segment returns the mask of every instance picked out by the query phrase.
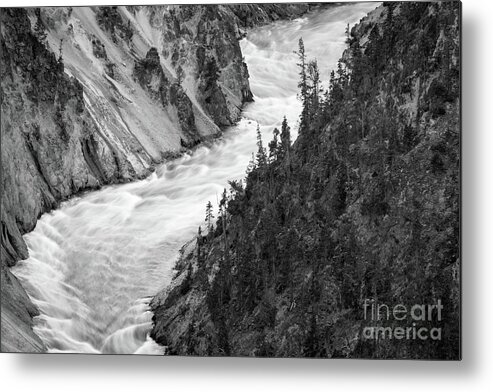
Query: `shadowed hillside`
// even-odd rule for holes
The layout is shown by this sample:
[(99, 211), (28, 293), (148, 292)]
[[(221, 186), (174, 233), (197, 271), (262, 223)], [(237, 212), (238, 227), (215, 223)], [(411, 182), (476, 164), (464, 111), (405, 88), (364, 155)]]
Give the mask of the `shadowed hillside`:
[[(205, 229), (200, 229), (196, 239), (185, 246), (177, 266), (177, 274), (171, 287), (153, 299), (154, 327), (151, 336), (159, 343), (168, 347), (168, 354), (310, 357), (458, 359), (460, 355), (459, 167), (460, 153), (460, 2), (440, 2), (436, 3), (385, 3), (347, 33), (347, 48), (325, 91), (321, 86), (317, 63), (305, 54), (302, 39), (298, 48), (300, 75), (300, 98), (303, 104), (298, 138), (292, 145), (288, 123), (274, 133), (274, 140), (265, 142), (258, 136), (258, 150), (248, 169), (246, 182), (232, 182), (230, 190), (224, 192), (218, 213), (207, 206)], [(364, 310), (368, 300), (389, 306), (440, 305), (418, 322), (409, 312), (399, 319), (392, 316), (373, 321)], [(419, 339), (410, 335), (405, 338), (365, 338), (366, 327), (440, 329), (440, 338)]]

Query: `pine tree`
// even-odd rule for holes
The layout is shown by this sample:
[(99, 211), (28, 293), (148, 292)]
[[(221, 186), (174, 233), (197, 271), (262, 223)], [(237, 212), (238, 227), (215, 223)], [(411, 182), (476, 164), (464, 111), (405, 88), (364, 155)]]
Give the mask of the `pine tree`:
[(302, 119), (306, 109), (306, 104), (308, 96), (308, 92), (307, 69), (307, 59), (306, 57), (304, 43), (302, 37), (299, 40), (299, 47), (298, 52), (294, 52), (298, 57), (298, 61), (297, 65), (299, 68), (299, 72), (300, 80), (298, 84), (298, 87), (300, 91), (298, 96), (301, 101), (303, 106), (303, 110), (301, 115)]
[(346, 85), (347, 79), (347, 75), (346, 70), (341, 59), (339, 59), (337, 66), (337, 72), (339, 84), (343, 89)]
[(182, 85), (184, 73), (183, 68), (179, 65), (176, 72), (177, 76), (177, 83), (178, 85)]
[(41, 9), (37, 8), (35, 10), (36, 19), (37, 17), (36, 23), (34, 27), (34, 34), (38, 41), (44, 45), (46, 41), (47, 37), (46, 29), (45, 28), (44, 24), (41, 19), (41, 15), (40, 10)]
[(208, 234), (210, 234), (212, 230), (213, 226), (212, 221), (214, 217), (213, 213), (213, 209), (212, 204), (209, 200), (206, 206), (206, 214), (205, 221), (207, 224)]
[(198, 227), (197, 240), (197, 260), (200, 264), (202, 257), (201, 247), (203, 239), (202, 238), (202, 230), (201, 226)]
[(280, 147), (280, 152), (279, 154), (280, 158), (285, 158), (289, 160), (289, 154), (291, 146), (291, 141), (290, 128), (288, 125), (286, 117), (284, 117), (282, 122), (280, 138), (281, 138)]
[(351, 42), (351, 35), (349, 22), (346, 27), (345, 34), (346, 38), (345, 42), (348, 48), (350, 46)]
[(63, 63), (63, 39), (60, 39), (59, 48), (59, 53), (58, 62), (59, 64)]
[(352, 89), (359, 98), (359, 94), (363, 93), (364, 95), (362, 99), (366, 99), (366, 92), (359, 90), (364, 88), (364, 79), (367, 75), (368, 72), (366, 63), (363, 58), (362, 54), (362, 50), (358, 39), (356, 39), (351, 46), (351, 79)]
[(389, 6), (386, 7), (387, 11), (387, 16), (383, 26), (384, 32), (383, 31), (385, 57), (388, 58), (391, 54), (394, 43), (394, 19), (393, 15), (394, 5), (389, 3)]
[(203, 76), (206, 84), (206, 89), (210, 88), (212, 86), (216, 83), (220, 76), (221, 71), (218, 66), (215, 57), (212, 56), (207, 59), (205, 67)]
[[(226, 188), (224, 188), (221, 199), (219, 205), (219, 212), (221, 220), (222, 228), (223, 236), (222, 234), (223, 244), (223, 257), (226, 262), (228, 259), (228, 253), (229, 245), (228, 247), (227, 224), (227, 214), (228, 200)], [(229, 270), (229, 262), (227, 265)]]
[(330, 118), (330, 105), (331, 103), (329, 90), (325, 90), (324, 95), (323, 93), (322, 112), (323, 120), (326, 122), (328, 122)]
[(273, 131), (273, 138), (271, 142), (269, 144), (269, 158), (270, 162), (272, 162), (277, 161), (279, 144), (278, 137), (280, 133), (278, 129), (276, 127)]
[(335, 74), (334, 70), (331, 70), (330, 74), (329, 85), (329, 90), (328, 90), (330, 95), (332, 95), (333, 90), (336, 84), (336, 81)]
[(248, 177), (249, 174), (254, 170), (255, 170), (256, 166), (255, 161), (255, 156), (253, 152), (252, 151), (252, 155), (246, 170), (246, 176)]
[(345, 72), (343, 68), (340, 59), (338, 63), (337, 74), (337, 78), (334, 71), (332, 69), (330, 76), (330, 85), (329, 89), (330, 99), (330, 110), (332, 111), (336, 109), (342, 101), (344, 96), (343, 90), (344, 84)]
[(308, 75), (307, 77), (310, 83), (310, 87), (308, 92), (309, 96), (309, 114), (311, 118), (313, 115), (318, 113), (319, 103), (319, 96), (322, 91), (320, 84), (320, 75), (317, 62), (316, 60), (311, 60), (308, 65)]
[(285, 174), (289, 181), (291, 174), (291, 141), (290, 128), (288, 125), (286, 117), (284, 117), (281, 128), (281, 147), (279, 155), (282, 160), (283, 160), (283, 164), (285, 169)]
[(257, 166), (260, 168), (264, 168), (267, 164), (267, 156), (265, 148), (263, 146), (262, 137), (260, 129), (260, 127), (257, 123), (257, 146), (258, 148), (256, 158)]
[(230, 180), (228, 182), (230, 186), (230, 192), (233, 196), (232, 195), (233, 200), (237, 195), (239, 195), (243, 194), (244, 190), (243, 187), (242, 180)]

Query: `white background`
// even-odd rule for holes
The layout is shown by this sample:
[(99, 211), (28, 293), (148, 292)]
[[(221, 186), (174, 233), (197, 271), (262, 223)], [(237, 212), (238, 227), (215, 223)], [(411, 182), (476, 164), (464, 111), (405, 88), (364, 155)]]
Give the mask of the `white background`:
[[(493, 86), (491, 78), (493, 39), (492, 1), (483, 0), (463, 0), (463, 213), (463, 361), (459, 362), (332, 360), (295, 360), (192, 358), (112, 356), (0, 354), (0, 381), (3, 390), (13, 390), (17, 392), (49, 389), (87, 392), (106, 391), (222, 391), (253, 391), (259, 389), (273, 391), (324, 391), (341, 389), (367, 392), (375, 390), (422, 391), (432, 390), (463, 391), (487, 391), (493, 384), (492, 306), (493, 296), (493, 261), (490, 257), (490, 245), (493, 241), (493, 231), (490, 226), (493, 194), (490, 180), (493, 176), (493, 131), (488, 120), (493, 113), (493, 106), (490, 97)], [(114, 4), (159, 3), (159, 1), (123, 1), (51, 0), (41, 5), (77, 5)], [(40, 6), (35, 1), (2, 1), (1, 6)]]

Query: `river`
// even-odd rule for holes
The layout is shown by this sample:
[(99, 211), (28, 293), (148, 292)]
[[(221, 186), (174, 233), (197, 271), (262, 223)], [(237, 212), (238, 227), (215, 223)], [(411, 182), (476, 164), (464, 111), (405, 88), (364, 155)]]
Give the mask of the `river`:
[(169, 284), (180, 247), (196, 234), (198, 226), (203, 225), (206, 203), (210, 200), (214, 204), (229, 180), (243, 178), (252, 153), (256, 150), (256, 126), (260, 125), (265, 145), (271, 140), (273, 127), (280, 127), (283, 116), (287, 117), (294, 138), (301, 105), (296, 97), (298, 77), (296, 51), (299, 37), (303, 37), (308, 58), (317, 58), (323, 80), (327, 81), (344, 49), (346, 24), (353, 25), (378, 5), (374, 3), (354, 3), (311, 13), (297, 20), (279, 22), (250, 31), (240, 44), (249, 69), (251, 87), (255, 101), (245, 107), (241, 121), (226, 132), (223, 138), (210, 147), (200, 147), (192, 153), (162, 165), (147, 179), (129, 184), (109, 186), (63, 203), (58, 210), (45, 214), (40, 218), (34, 231), (24, 236), (29, 249), (30, 258), (19, 262), (12, 270), (22, 283), (32, 300), (39, 308), (41, 315), (35, 318), (34, 330), (52, 352), (115, 353), (159, 354), (163, 351), (148, 335), (152, 325), (148, 304), (152, 296)]

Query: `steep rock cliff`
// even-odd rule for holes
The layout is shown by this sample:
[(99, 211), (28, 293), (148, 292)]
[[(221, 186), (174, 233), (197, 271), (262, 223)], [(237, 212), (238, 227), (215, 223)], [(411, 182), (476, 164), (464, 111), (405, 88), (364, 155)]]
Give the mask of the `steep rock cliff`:
[[(20, 235), (33, 229), (39, 216), (44, 212), (56, 207), (58, 202), (83, 189), (99, 187), (102, 183), (132, 178), (134, 174), (124, 157), (116, 151), (100, 136), (95, 132), (95, 125), (84, 105), (82, 87), (78, 81), (64, 73), (64, 64), (33, 35), (27, 13), (21, 9), (3, 9), (2, 14), (1, 38), (2, 51), (1, 64), (2, 72), (1, 76), (2, 184), (2, 336), (7, 336), (5, 328), (13, 313), (23, 320), (27, 319), (25, 308), (31, 316), (34, 311), (20, 285), (7, 269), (19, 259), (27, 257), (27, 248)], [(19, 321), (20, 331), (23, 324)]]
[(272, 22), (273, 21), (291, 19), (301, 16), (317, 7), (329, 7), (335, 5), (336, 3), (285, 3), (281, 3), (277, 4), (274, 3), (270, 4), (237, 4), (229, 6), (237, 18), (239, 26), (243, 28), (250, 28)]
[[(126, 180), (146, 175), (153, 164), (205, 138), (219, 134), (219, 126), (231, 125), (238, 119), (242, 104), (251, 99), (246, 68), (242, 59), (234, 16), (226, 6), (158, 6), (154, 7), (109, 7), (43, 8), (39, 10), (2, 9), (2, 156), (4, 168), (23, 167), (24, 160), (30, 161), (29, 178), (4, 176), (4, 189), (17, 191), (4, 193), (4, 211), (17, 209), (16, 213), (2, 215), (11, 239), (5, 249), (15, 249), (21, 258), (27, 255), (18, 234), (31, 230), (40, 214), (55, 207), (59, 201), (82, 189), (100, 186), (105, 183)], [(14, 260), (18, 257), (9, 250)]]

